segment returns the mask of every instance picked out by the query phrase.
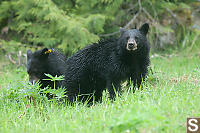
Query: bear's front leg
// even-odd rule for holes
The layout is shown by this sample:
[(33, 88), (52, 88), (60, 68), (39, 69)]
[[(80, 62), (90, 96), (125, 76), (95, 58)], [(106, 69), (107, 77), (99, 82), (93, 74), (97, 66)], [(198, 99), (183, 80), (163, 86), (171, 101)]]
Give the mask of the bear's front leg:
[(110, 97), (110, 99), (114, 100), (116, 96), (117, 91), (118, 92), (120, 92), (121, 89), (120, 82), (113, 82), (109, 80), (107, 82), (107, 86)]
[(139, 87), (137, 88), (142, 90), (141, 83), (145, 80), (146, 74), (141, 72), (136, 74), (132, 76), (131, 77), (131, 82), (132, 82), (134, 87), (132, 88), (134, 89), (133, 92), (135, 92), (136, 87)]

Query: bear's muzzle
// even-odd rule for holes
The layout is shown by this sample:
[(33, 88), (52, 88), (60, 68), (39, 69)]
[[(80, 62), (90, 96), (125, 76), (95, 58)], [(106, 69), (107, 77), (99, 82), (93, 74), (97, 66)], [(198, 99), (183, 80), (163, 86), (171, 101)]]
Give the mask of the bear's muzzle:
[(132, 50), (133, 51), (137, 49), (137, 44), (135, 40), (133, 39), (129, 39), (127, 43), (127, 45), (126, 49), (130, 51)]

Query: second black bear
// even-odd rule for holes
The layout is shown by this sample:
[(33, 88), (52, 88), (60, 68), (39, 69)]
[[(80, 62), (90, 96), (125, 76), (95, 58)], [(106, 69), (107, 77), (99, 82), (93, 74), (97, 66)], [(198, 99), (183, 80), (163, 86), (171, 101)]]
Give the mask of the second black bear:
[[(65, 60), (66, 60), (65, 56), (59, 52), (57, 50), (44, 48), (45, 49), (38, 50), (33, 53), (31, 52), (33, 51), (29, 50), (27, 52), (27, 71), (29, 75), (29, 81), (31, 82), (35, 81), (35, 82), (39, 80), (42, 85), (41, 88), (47, 87), (48, 86), (52, 88), (54, 88), (54, 84), (52, 81), (48, 80), (42, 80), (50, 78), (45, 75), (46, 74), (50, 74), (55, 77), (56, 75), (59, 76), (64, 75)], [(57, 81), (55, 86), (56, 88), (61, 87), (62, 83), (62, 81)]]
[(149, 55), (150, 48), (149, 43), (146, 37), (150, 26), (146, 23), (141, 26), (140, 29), (121, 30), (121, 34), (119, 38), (111, 40), (103, 41), (90, 45), (79, 51), (69, 58), (66, 62), (65, 78), (64, 85), (66, 88), (68, 99), (71, 103), (75, 100), (83, 101), (89, 100), (89, 102), (94, 99), (90, 97), (94, 95), (95, 101), (100, 101), (102, 97), (102, 93), (107, 87), (111, 99), (115, 98), (115, 91), (113, 90), (120, 91), (121, 89), (120, 84), (122, 80), (131, 79), (133, 81), (134, 85), (139, 87), (142, 81), (146, 77), (148, 67), (150, 62)]

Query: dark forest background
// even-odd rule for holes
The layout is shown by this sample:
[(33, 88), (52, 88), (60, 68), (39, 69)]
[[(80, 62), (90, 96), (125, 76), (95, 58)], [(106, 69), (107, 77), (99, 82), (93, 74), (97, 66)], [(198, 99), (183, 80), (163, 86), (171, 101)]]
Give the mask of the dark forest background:
[(151, 27), (150, 33), (148, 37), (151, 43), (152, 51), (160, 50), (162, 51), (168, 48), (177, 49), (188, 47), (191, 49), (200, 41), (200, 0), (0, 0), (0, 46), (1, 53), (8, 54), (10, 53), (18, 55), (20, 51), (24, 51), (27, 49), (37, 49), (43, 47), (54, 48), (62, 50), (66, 55), (70, 55), (89, 44), (97, 41), (102, 38), (108, 38), (119, 35), (120, 26), (128, 29), (138, 27), (147, 21)]

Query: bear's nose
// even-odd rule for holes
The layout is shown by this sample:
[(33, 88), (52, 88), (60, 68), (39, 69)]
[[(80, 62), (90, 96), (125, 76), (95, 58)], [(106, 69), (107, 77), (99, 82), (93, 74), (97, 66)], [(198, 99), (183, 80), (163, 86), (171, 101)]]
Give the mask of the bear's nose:
[(134, 43), (129, 43), (130, 44), (128, 44), (130, 48), (131, 46), (131, 49), (134, 45)]

